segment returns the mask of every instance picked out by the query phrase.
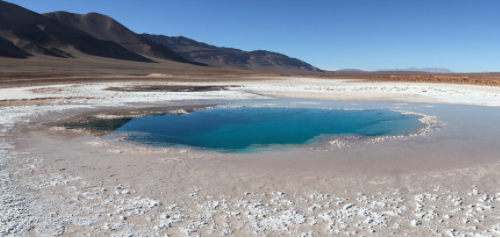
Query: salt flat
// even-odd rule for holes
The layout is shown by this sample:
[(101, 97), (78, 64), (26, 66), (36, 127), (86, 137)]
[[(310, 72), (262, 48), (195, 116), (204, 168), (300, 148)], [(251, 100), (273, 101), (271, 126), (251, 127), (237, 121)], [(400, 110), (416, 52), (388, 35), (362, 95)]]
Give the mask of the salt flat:
[[(337, 100), (389, 100), (415, 102), (447, 103), (496, 107), (500, 105), (500, 89), (496, 87), (466, 85), (411, 83), (374, 83), (361, 80), (324, 80), (312, 78), (261, 78), (257, 81), (250, 77), (248, 82), (242, 81), (217, 83), (217, 85), (238, 85), (242, 87), (231, 88), (231, 93), (226, 91), (195, 93), (179, 93), (167, 95), (160, 93), (130, 93), (126, 94), (112, 91), (104, 92), (100, 90), (111, 86), (148, 84), (149, 83), (113, 83), (91, 84), (59, 85), (16, 88), (8, 88), (0, 89), (0, 100), (31, 99), (45, 97), (100, 97), (100, 103), (105, 104), (111, 99), (121, 97), (123, 101), (118, 102), (168, 100), (203, 99), (211, 98), (238, 99), (246, 99), (250, 97), (244, 92), (251, 91), (272, 95)], [(210, 83), (184, 83), (180, 82), (158, 83), (153, 81), (150, 84), (157, 85), (213, 85)], [(54, 90), (42, 94), (31, 91), (43, 88), (63, 88), (63, 91), (54, 92)], [(254, 96), (250, 98), (258, 98)]]
[[(495, 148), (490, 144), (496, 133), (495, 128), (484, 128), (484, 137), (478, 135), (469, 141), (463, 136), (481, 127), (468, 118), (453, 119), (452, 115), (432, 109), (438, 104), (455, 104), (494, 107), (500, 106), (500, 89), (494, 87), (405, 83), (368, 83), (356, 80), (324, 80), (301, 78), (290, 79), (268, 78), (257, 81), (216, 83), (228, 86), (227, 90), (203, 92), (129, 92), (104, 91), (109, 86), (137, 85), (133, 83), (73, 84), (10, 89), (0, 89), (0, 100), (52, 98), (51, 102), (38, 105), (0, 107), (0, 235), (5, 236), (97, 235), (250, 236), (288, 235), (301, 236), (361, 236), (417, 235), (436, 236), (500, 236), (500, 217), (496, 216), (500, 200), (498, 186), (499, 166)], [(451, 123), (448, 128), (417, 137), (342, 148), (315, 148), (290, 152), (275, 152), (252, 155), (236, 155), (177, 148), (163, 149), (137, 145), (90, 136), (82, 132), (50, 129), (42, 123), (84, 112), (103, 110), (107, 108), (134, 108), (154, 105), (172, 106), (233, 103), (242, 100), (270, 100), (276, 97), (354, 101), (359, 102), (390, 101), (391, 107), (439, 114), (438, 119)], [(458, 145), (471, 152), (453, 151)], [(443, 106), (442, 109), (460, 111), (452, 106)], [(493, 120), (480, 122), (488, 127)], [(477, 109), (478, 115), (484, 111)]]

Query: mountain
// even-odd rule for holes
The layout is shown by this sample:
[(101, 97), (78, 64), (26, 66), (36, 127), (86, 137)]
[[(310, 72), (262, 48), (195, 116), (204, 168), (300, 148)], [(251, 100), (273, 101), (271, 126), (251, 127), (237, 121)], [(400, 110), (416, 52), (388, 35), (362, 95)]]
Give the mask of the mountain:
[(379, 71), (417, 71), (422, 72), (439, 73), (454, 73), (454, 72), (444, 68), (428, 67), (421, 68), (409, 67), (411, 68), (403, 69), (392, 69), (376, 70)]
[(123, 47), (135, 53), (152, 57), (171, 60), (179, 62), (190, 63), (190, 62), (164, 45), (151, 40), (135, 33), (112, 18), (98, 13), (78, 14), (61, 11), (42, 14), (49, 18), (60, 22), (85, 32), (100, 40), (116, 42)]
[(231, 48), (217, 47), (183, 37), (171, 37), (159, 35), (137, 34), (110, 17), (98, 13), (76, 14), (62, 11), (40, 14), (31, 11), (11, 3), (0, 1), (0, 57), (17, 58), (42, 57), (49, 56), (64, 59), (75, 58), (82, 61), (95, 60), (91, 56), (143, 62), (159, 62), (164, 60), (203, 66), (211, 65), (225, 68), (259, 70), (258, 71), (312, 73), (323, 71), (301, 60), (278, 53), (264, 50), (246, 51)]
[(292, 58), (282, 54), (263, 50), (250, 51), (246, 51), (230, 48), (219, 47), (196, 41), (182, 36), (173, 37), (162, 35), (141, 34), (143, 36), (159, 43), (163, 44), (187, 59), (193, 61), (203, 63), (214, 66), (268, 71), (283, 72), (297, 71), (319, 72), (323, 71), (305, 62), (295, 58)]
[(152, 62), (152, 60), (131, 51), (114, 42), (96, 39), (96, 38), (82, 31), (66, 25), (60, 22), (46, 17), (11, 3), (0, 1), (0, 57), (19, 58), (25, 58), (40, 55), (50, 56), (62, 58), (73, 58), (82, 53), (88, 55), (143, 62)]
[(351, 68), (345, 68), (347, 69), (342, 69), (336, 70), (334, 71), (343, 72), (365, 72), (364, 70)]

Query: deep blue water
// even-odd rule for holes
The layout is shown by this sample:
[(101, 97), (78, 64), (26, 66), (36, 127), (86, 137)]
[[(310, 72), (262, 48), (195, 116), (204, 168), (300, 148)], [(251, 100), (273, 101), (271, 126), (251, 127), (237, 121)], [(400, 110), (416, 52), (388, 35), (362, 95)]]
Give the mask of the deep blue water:
[(417, 120), (421, 117), (414, 115), (404, 115), (400, 113), (384, 109), (342, 110), (330, 110), (311, 108), (264, 108), (246, 107), (233, 109), (218, 108), (196, 111), (190, 114), (176, 115), (172, 114), (157, 116), (150, 116), (132, 119), (114, 132), (130, 133), (129, 140), (147, 144), (164, 145), (180, 145), (222, 150), (239, 151), (247, 151), (269, 145), (298, 144), (314, 143), (314, 138), (321, 135), (351, 135), (374, 136), (407, 135), (421, 129), (424, 125)]

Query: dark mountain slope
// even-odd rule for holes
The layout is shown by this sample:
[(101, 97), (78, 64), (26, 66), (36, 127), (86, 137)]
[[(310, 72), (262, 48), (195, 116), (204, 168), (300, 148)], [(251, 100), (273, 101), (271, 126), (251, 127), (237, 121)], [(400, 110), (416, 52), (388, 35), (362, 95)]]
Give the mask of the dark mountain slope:
[(20, 58), (25, 58), (29, 57), (33, 55), (21, 49), (15, 45), (10, 41), (2, 37), (0, 37), (0, 57)]
[(191, 63), (187, 60), (170, 49), (166, 46), (158, 43), (135, 33), (110, 17), (98, 13), (78, 14), (60, 11), (56, 12), (46, 13), (43, 15), (85, 32), (100, 40), (112, 41), (117, 43), (129, 50), (139, 54), (159, 58), (171, 60), (178, 62)]
[(28, 57), (35, 54), (54, 56), (66, 58), (73, 57), (73, 53), (82, 53), (96, 56), (128, 60), (144, 62), (152, 62), (151, 60), (138, 54), (126, 49), (115, 42), (99, 40), (92, 36), (84, 32), (51, 19), (11, 3), (0, 1), (0, 41), (1, 56), (6, 57)]
[(298, 71), (321, 72), (321, 70), (305, 62), (295, 58), (292, 58), (282, 54), (263, 50), (251, 51), (246, 51), (230, 48), (218, 47), (180, 36), (176, 37), (172, 37), (161, 35), (157, 35), (141, 34), (150, 39), (165, 45), (182, 56), (189, 60), (203, 63), (215, 66), (248, 69), (272, 71), (282, 72), (289, 71)]

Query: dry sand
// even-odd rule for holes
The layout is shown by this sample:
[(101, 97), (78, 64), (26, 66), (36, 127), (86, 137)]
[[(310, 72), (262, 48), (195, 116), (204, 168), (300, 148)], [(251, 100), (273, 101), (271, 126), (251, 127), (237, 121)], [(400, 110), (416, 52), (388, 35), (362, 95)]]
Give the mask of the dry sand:
[[(500, 167), (495, 149), (483, 148), (471, 152), (467, 147), (439, 154), (436, 141), (446, 135), (451, 136), (456, 132), (436, 131), (420, 137), (390, 140), (372, 144), (346, 146), (338, 140), (327, 149), (282, 151), (244, 155), (174, 148), (164, 149), (130, 145), (120, 137), (109, 139), (85, 136), (85, 132), (49, 129), (43, 123), (85, 112), (97, 112), (107, 108), (129, 108), (158, 106), (171, 107), (216, 104), (248, 99), (265, 101), (273, 96), (360, 101), (387, 100), (402, 102), (461, 104), (495, 107), (500, 106), (500, 89), (488, 87), (405, 83), (370, 83), (348, 80), (324, 80), (297, 78), (285, 81), (269, 78), (258, 81), (217, 83), (212, 85), (239, 85), (220, 91), (196, 92), (124, 92), (103, 90), (109, 87), (136, 86), (141, 84), (127, 83), (81, 84), (9, 89), (0, 89), (0, 101), (60, 97), (42, 105), (0, 106), (0, 235), (5, 236), (82, 236), (86, 235), (111, 236), (141, 235), (146, 236), (356, 236), (500, 236), (500, 218), (496, 210), (500, 204), (498, 185)], [(458, 137), (443, 149), (454, 148), (463, 138)], [(194, 85), (183, 83), (169, 83), (165, 85)]]

